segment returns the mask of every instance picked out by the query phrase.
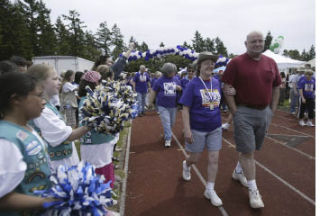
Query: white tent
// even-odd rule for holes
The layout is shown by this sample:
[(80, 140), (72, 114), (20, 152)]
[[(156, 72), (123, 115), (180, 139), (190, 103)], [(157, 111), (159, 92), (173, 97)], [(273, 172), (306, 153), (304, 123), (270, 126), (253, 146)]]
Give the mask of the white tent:
[(263, 54), (271, 58), (276, 62), (278, 67), (280, 71), (284, 71), (289, 69), (290, 68), (295, 68), (303, 66), (306, 62), (292, 59), (288, 57), (273, 53), (271, 50), (266, 50)]
[(312, 66), (310, 67), (315, 67), (315, 58), (314, 58), (310, 60), (305, 64), (310, 64)]

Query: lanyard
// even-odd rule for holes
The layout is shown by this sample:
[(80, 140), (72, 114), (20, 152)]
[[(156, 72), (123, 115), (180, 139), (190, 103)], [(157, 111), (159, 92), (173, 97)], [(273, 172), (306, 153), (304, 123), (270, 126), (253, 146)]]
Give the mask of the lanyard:
[(209, 91), (202, 78), (199, 76), (199, 78), (203, 84), (206, 90), (207, 95), (208, 95), (210, 103), (211, 102), (213, 102), (213, 98), (212, 94), (213, 90), (212, 85), (212, 81), (210, 77), (211, 90), (211, 94), (210, 95)]

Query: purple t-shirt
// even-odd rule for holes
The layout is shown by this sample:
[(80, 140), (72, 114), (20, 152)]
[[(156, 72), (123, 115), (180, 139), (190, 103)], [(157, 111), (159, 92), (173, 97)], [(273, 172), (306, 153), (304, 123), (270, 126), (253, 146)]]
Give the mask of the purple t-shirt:
[(188, 78), (184, 78), (182, 79), (181, 80), (181, 86), (183, 90), (185, 89), (187, 85), (192, 79), (190, 81)]
[[(180, 98), (180, 103), (190, 108), (190, 123), (191, 129), (202, 131), (209, 132), (221, 126), (221, 118), (219, 106), (221, 98), (221, 91), (219, 81), (213, 78), (211, 79), (212, 85), (212, 92), (211, 89), (211, 85), (209, 80), (205, 81), (204, 82), (207, 88), (207, 90), (204, 85), (199, 78), (200, 77), (196, 77), (190, 81), (183, 93), (181, 100)], [(213, 103), (214, 109), (210, 110), (210, 101), (214, 102)]]
[(153, 89), (157, 94), (157, 96), (156, 101), (158, 106), (162, 106), (168, 108), (172, 108), (176, 107), (177, 103), (177, 95), (176, 86), (178, 85), (180, 86), (181, 85), (179, 80), (175, 77), (170, 78), (163, 76), (156, 81), (153, 87)]
[(133, 80), (135, 83), (136, 84), (135, 87), (136, 92), (143, 93), (147, 93), (147, 91), (148, 87), (147, 82), (150, 82), (150, 79), (148, 73), (144, 72), (142, 76), (140, 72), (137, 72), (134, 77)]
[(159, 78), (153, 78), (151, 81), (151, 87), (153, 88), (154, 85), (158, 79)]
[(302, 89), (303, 90), (303, 94), (306, 99), (314, 99), (315, 97), (315, 93), (314, 95), (315, 89), (315, 79), (312, 79), (308, 81), (304, 76), (302, 77), (301, 78), (298, 83), (298, 89)]

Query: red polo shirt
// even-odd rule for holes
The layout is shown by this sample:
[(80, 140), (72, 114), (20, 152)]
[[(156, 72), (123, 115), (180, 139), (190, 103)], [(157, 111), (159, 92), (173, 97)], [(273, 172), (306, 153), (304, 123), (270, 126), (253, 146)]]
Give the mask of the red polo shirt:
[(222, 78), (222, 82), (232, 85), (236, 89), (236, 93), (235, 98), (236, 104), (242, 104), (252, 106), (260, 106), (262, 107), (271, 104), (272, 98), (272, 88), (281, 85), (281, 78), (276, 64), (274, 60), (262, 54), (259, 61), (254, 60), (246, 53), (232, 59), (230, 63), (227, 66)]

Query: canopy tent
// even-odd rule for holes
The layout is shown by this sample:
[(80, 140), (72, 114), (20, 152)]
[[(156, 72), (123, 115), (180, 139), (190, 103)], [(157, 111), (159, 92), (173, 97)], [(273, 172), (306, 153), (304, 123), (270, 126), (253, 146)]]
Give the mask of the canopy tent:
[(283, 71), (290, 68), (295, 68), (303, 66), (306, 62), (292, 59), (288, 57), (273, 53), (271, 50), (266, 50), (263, 54), (273, 59), (277, 64), (280, 71)]
[(315, 58), (312, 59), (307, 62), (306, 63), (306, 64), (310, 64), (312, 66), (310, 67), (315, 67)]

